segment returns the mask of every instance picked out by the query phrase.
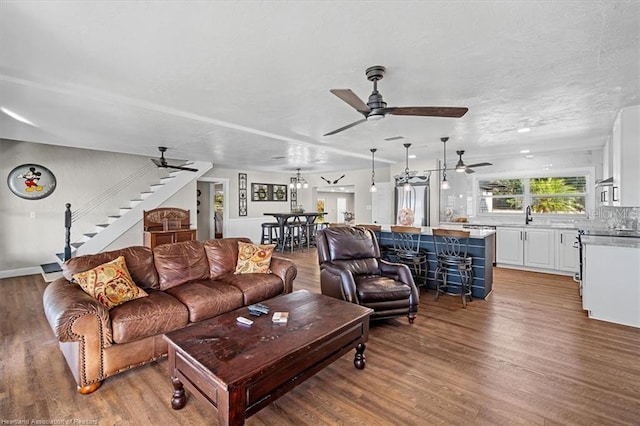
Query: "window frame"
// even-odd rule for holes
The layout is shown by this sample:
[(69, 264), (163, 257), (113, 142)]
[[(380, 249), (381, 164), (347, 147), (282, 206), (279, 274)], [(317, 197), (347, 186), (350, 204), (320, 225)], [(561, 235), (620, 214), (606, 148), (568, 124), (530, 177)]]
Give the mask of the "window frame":
[[(506, 172), (487, 174), (475, 174), (473, 177), (473, 193), (474, 211), (477, 217), (488, 218), (513, 218), (518, 216), (524, 214), (524, 207), (531, 204), (532, 198), (530, 181), (534, 178), (540, 178), (555, 177), (560, 178), (565, 177), (584, 176), (586, 181), (585, 186), (585, 212), (580, 214), (570, 213), (531, 213), (535, 217), (550, 219), (575, 219), (588, 218), (590, 209), (591, 211), (595, 204), (595, 170), (592, 166), (588, 168), (565, 168), (553, 170), (514, 172)], [(479, 180), (504, 180), (507, 179), (523, 179), (523, 210), (515, 210), (512, 212), (480, 212), (480, 200), (482, 196), (482, 192), (479, 187)], [(574, 196), (582, 194), (565, 194), (568, 196)]]

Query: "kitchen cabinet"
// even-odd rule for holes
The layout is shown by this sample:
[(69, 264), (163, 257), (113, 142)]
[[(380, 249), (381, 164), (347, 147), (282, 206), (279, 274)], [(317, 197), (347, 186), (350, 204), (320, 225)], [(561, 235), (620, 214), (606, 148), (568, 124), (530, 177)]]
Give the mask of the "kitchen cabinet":
[(555, 233), (552, 229), (517, 227), (497, 227), (497, 243), (496, 261), (498, 265), (502, 264), (522, 266), (534, 268), (551, 269), (555, 269)]
[(574, 244), (576, 244), (577, 231), (573, 230), (556, 230), (556, 264), (555, 269), (561, 271), (575, 273), (579, 271), (579, 251)]
[(640, 106), (635, 106), (622, 109), (618, 114), (613, 126), (611, 142), (611, 154), (613, 185), (610, 190), (611, 203), (615, 206), (640, 206), (640, 190), (637, 185), (640, 180), (640, 146)]
[(523, 232), (522, 228), (510, 227), (497, 227), (496, 232), (496, 262), (499, 266), (500, 264), (519, 265), (523, 265), (524, 257), (524, 248)]
[(601, 245), (595, 239), (594, 243), (585, 243), (583, 247), (584, 263), (584, 272), (582, 278), (582, 285), (583, 309), (587, 311), (590, 318), (636, 327), (640, 327), (640, 267), (640, 247), (632, 247)]

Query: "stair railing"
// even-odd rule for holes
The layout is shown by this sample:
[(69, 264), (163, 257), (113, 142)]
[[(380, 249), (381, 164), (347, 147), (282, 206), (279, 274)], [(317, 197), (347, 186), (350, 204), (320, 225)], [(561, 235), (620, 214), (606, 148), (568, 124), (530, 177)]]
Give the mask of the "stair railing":
[(145, 175), (153, 171), (157, 170), (157, 167), (151, 163), (135, 171), (93, 198), (72, 212), (72, 222), (75, 222), (93, 211), (99, 206), (110, 201), (117, 194), (127, 187), (134, 183), (139, 181), (141, 176)]
[(63, 256), (63, 260), (66, 261), (72, 257), (71, 238), (71, 230), (72, 224), (88, 214), (104, 203), (112, 201), (116, 194), (120, 193), (125, 188), (139, 181), (141, 177), (148, 174), (153, 171), (157, 170), (156, 165), (150, 164), (142, 167), (136, 170), (87, 202), (74, 211), (71, 210), (71, 203), (65, 203), (65, 242)]

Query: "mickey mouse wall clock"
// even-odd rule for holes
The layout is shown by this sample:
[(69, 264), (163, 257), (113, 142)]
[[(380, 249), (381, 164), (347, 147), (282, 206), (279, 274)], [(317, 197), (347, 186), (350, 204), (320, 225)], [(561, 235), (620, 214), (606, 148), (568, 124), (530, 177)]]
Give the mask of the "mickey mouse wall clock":
[(43, 166), (35, 164), (24, 164), (14, 168), (9, 174), (7, 178), (7, 183), (11, 191), (19, 197), (26, 199), (35, 200), (42, 199), (48, 196), (55, 190), (56, 184), (56, 178), (50, 170)]

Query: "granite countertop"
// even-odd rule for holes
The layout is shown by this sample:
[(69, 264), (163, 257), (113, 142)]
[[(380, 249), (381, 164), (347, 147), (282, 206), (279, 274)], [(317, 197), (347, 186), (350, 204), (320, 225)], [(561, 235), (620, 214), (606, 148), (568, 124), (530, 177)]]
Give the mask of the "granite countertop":
[(631, 248), (635, 248), (640, 249), (640, 237), (636, 236), (617, 236), (595, 235), (582, 235), (581, 240), (583, 244), (590, 244), (595, 245), (610, 246)]
[[(467, 229), (470, 233), (469, 237), (472, 238), (483, 239), (491, 235), (495, 234), (495, 230), (489, 230)], [(461, 225), (461, 223), (451, 224), (442, 223), (434, 228), (439, 229), (450, 229), (461, 230), (460, 226), (450, 226), (453, 225)], [(433, 235), (432, 231), (434, 227), (421, 227), (421, 235)], [(381, 225), (383, 232), (391, 232), (390, 225)]]
[(441, 222), (439, 226), (443, 227), (452, 226), (452, 229), (461, 229), (464, 225), (475, 226), (502, 227), (527, 228), (552, 229), (558, 229), (577, 230), (578, 226), (572, 223), (532, 223), (528, 224), (520, 223), (509, 223), (487, 222), (477, 222)]

